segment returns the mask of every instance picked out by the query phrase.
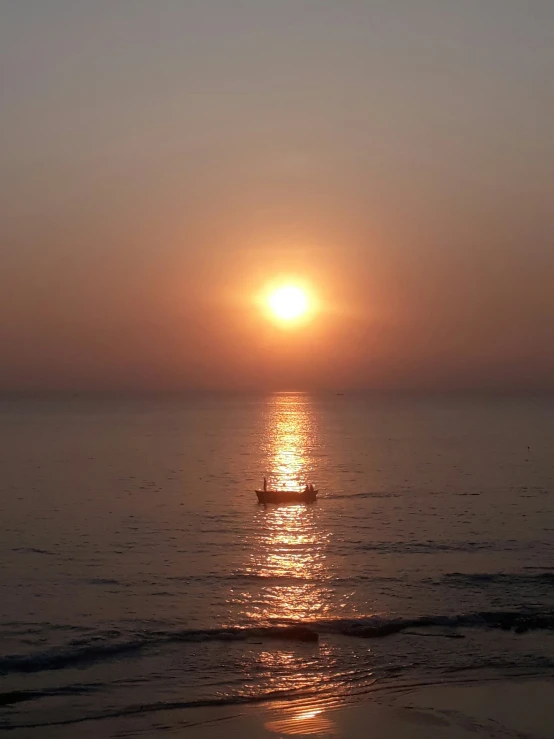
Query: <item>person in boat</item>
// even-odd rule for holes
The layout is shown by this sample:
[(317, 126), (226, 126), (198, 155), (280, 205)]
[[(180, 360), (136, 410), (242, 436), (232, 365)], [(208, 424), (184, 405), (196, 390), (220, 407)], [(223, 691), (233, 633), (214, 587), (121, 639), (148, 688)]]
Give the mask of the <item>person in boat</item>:
[(263, 489), (265, 493), (267, 490), (267, 479), (264, 475), (263, 482)]

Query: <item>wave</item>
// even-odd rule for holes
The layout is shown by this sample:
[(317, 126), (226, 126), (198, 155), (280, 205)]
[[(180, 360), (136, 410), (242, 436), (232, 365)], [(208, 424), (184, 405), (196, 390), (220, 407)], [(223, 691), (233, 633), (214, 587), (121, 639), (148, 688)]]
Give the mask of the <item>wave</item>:
[(361, 498), (396, 498), (402, 495), (398, 492), (376, 491), (375, 492), (343, 493), (329, 493), (324, 496), (326, 500)]
[(545, 585), (554, 584), (554, 572), (541, 572), (532, 574), (524, 573), (505, 573), (501, 572), (487, 573), (466, 573), (452, 572), (444, 575), (444, 580), (458, 585), (479, 585), (491, 583), (502, 584), (531, 584), (544, 583)]
[[(216, 574), (171, 576), (166, 579), (170, 582), (180, 582), (188, 584), (197, 582), (202, 583), (215, 581), (225, 583), (242, 581), (246, 583), (259, 581), (267, 585), (274, 583), (279, 585), (309, 583), (314, 582), (320, 583), (332, 579), (334, 583), (343, 581), (339, 578), (333, 578), (330, 574), (325, 577), (311, 577), (307, 576), (290, 574), (284, 575), (271, 573), (255, 572), (242, 572), (238, 571), (227, 574), (217, 575)], [(354, 578), (346, 578), (345, 581), (350, 581)]]
[[(174, 583), (183, 583), (187, 584), (212, 582), (233, 583), (247, 583), (260, 582), (267, 586), (276, 585), (297, 585), (311, 583), (324, 584), (330, 582), (334, 585), (352, 585), (363, 582), (401, 582), (403, 577), (376, 575), (372, 573), (355, 575), (348, 577), (338, 577), (331, 574), (313, 577), (300, 575), (265, 572), (235, 571), (223, 574), (208, 573), (204, 575), (184, 575), (168, 576), (164, 581), (170, 586)], [(454, 584), (458, 586), (486, 583), (511, 584), (554, 583), (554, 568), (543, 567), (529, 568), (541, 571), (532, 574), (495, 572), (489, 573), (465, 573), (455, 572), (447, 573), (440, 578), (423, 578), (423, 582)], [(393, 548), (397, 554), (408, 546), (412, 552), (416, 546), (421, 553), (436, 548), (446, 551), (458, 551), (468, 545), (446, 544), (390, 544), (382, 545), (378, 542), (370, 545), (362, 545), (367, 549), (384, 550)], [(92, 578), (83, 580), (87, 585), (131, 587), (135, 585), (154, 585), (154, 583), (146, 580), (134, 581), (130, 580), (125, 582), (109, 578)], [(167, 590), (160, 590), (150, 594), (155, 595), (172, 595), (176, 593)]]
[(46, 555), (53, 556), (54, 554), (53, 552), (48, 550), (32, 547), (16, 547), (11, 550), (12, 552), (17, 553), (28, 553)]
[(357, 638), (382, 638), (416, 628), (438, 628), (455, 630), (461, 628), (494, 628), (521, 633), (533, 630), (554, 630), (554, 611), (486, 611), (459, 615), (425, 616), (410, 618), (383, 618), (378, 616), (356, 619), (336, 619), (241, 627), (224, 627), (216, 629), (192, 629), (177, 631), (158, 630), (146, 631), (128, 636), (116, 631), (98, 634), (75, 641), (64, 647), (22, 654), (8, 655), (0, 658), (0, 674), (21, 673), (32, 673), (76, 667), (84, 667), (123, 656), (132, 656), (148, 648), (177, 643), (198, 643), (214, 641), (283, 640), (311, 643), (317, 642), (320, 636), (332, 634)]
[(510, 540), (506, 541), (464, 541), (456, 542), (448, 541), (440, 542), (436, 541), (390, 542), (375, 542), (369, 543), (361, 541), (348, 542), (358, 549), (365, 551), (373, 551), (400, 554), (424, 554), (440, 552), (462, 552), (467, 553), (479, 551), (519, 551), (532, 548), (534, 544)]
[[(263, 572), (234, 571), (225, 574), (185, 575), (168, 576), (164, 581), (170, 588), (176, 583), (195, 584), (204, 584), (208, 582), (246, 584), (259, 582), (266, 586), (277, 585), (297, 585), (311, 583), (341, 585), (353, 585), (364, 582), (402, 582), (402, 577), (376, 575), (372, 573), (343, 577), (334, 576), (330, 573), (325, 576), (309, 576)], [(554, 571), (542, 571), (550, 568), (536, 568), (540, 573), (465, 573), (455, 572), (447, 573), (440, 578), (441, 584), (461, 586), (493, 583), (509, 585), (513, 584), (554, 583)], [(421, 553), (437, 548), (444, 551), (456, 551), (466, 548), (468, 545), (428, 544), (424, 543), (414, 544), (392, 544), (382, 545), (378, 542), (370, 545), (363, 545), (364, 549), (385, 550), (401, 553), (409, 546), (411, 552), (417, 551)], [(85, 584), (99, 586), (118, 586), (124, 588), (135, 586), (154, 586), (155, 583), (146, 580), (126, 581), (100, 577), (82, 580)], [(167, 588), (150, 593), (156, 596), (170, 596), (178, 593)], [(438, 578), (423, 578), (423, 582), (439, 583)], [(161, 584), (159, 579), (155, 585)]]
[(523, 611), (484, 611), (466, 614), (454, 615), (423, 616), (411, 618), (383, 619), (377, 616), (356, 620), (343, 620), (320, 622), (325, 631), (337, 633), (348, 636), (364, 638), (378, 638), (400, 633), (412, 628), (420, 628), (439, 627), (452, 629), (477, 627), (498, 628), (505, 630), (513, 630), (520, 634), (532, 630), (554, 630), (554, 610), (545, 611), (529, 610)]
[(99, 691), (104, 687), (101, 683), (84, 685), (75, 685), (53, 688), (47, 688), (36, 690), (16, 690), (0, 693), (0, 707), (11, 705), (32, 700), (58, 696), (70, 696), (87, 694)]
[[(122, 707), (116, 710), (90, 714), (73, 718), (42, 722), (18, 724), (9, 727), (13, 729), (33, 729), (72, 725), (92, 721), (100, 721), (115, 718), (120, 718), (164, 711), (181, 710), (193, 708), (210, 708), (272, 702), (279, 700), (296, 700), (321, 695), (322, 691), (320, 687), (301, 690), (276, 690), (256, 695), (243, 695), (225, 696), (187, 701), (160, 701), (152, 703), (144, 703)], [(180, 723), (181, 726), (186, 727), (192, 724)], [(4, 724), (0, 724), (0, 729), (6, 728)], [(332, 688), (327, 691), (331, 692)]]
[(92, 638), (91, 643), (80, 646), (70, 645), (66, 647), (52, 649), (25, 654), (8, 655), (0, 658), (0, 674), (19, 673), (29, 673), (68, 668), (74, 666), (81, 666), (140, 650), (146, 643), (141, 639), (133, 639), (128, 641), (99, 643), (97, 639)]
[(129, 584), (116, 579), (111, 578), (93, 577), (95, 578), (90, 578), (83, 581), (88, 585), (98, 585), (102, 586), (107, 585), (116, 585), (125, 587)]

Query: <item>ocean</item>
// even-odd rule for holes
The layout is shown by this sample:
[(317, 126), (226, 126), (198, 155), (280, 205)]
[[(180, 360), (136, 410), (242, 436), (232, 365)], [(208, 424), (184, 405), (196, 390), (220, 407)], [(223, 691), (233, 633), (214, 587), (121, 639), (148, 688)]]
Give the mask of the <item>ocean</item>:
[[(206, 707), (211, 720), (251, 705), (270, 714), (276, 705), (335, 706), (358, 701), (374, 692), (412, 684), (440, 683), (474, 675), (554, 674), (554, 401), (542, 398), (319, 395), (286, 393), (263, 396), (207, 396), (153, 399), (6, 400), (0, 404), (0, 675), (0, 727), (16, 739), (85, 736), (136, 736), (187, 728), (196, 709)], [(272, 487), (298, 487), (312, 481), (320, 491), (316, 505), (260, 507), (254, 492), (266, 474)], [(213, 736), (226, 734), (215, 722)]]

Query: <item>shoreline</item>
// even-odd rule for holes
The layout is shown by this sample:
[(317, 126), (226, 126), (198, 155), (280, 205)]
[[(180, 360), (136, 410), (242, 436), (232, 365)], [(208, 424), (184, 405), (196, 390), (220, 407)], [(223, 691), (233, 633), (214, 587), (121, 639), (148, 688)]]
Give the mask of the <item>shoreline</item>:
[[(253, 707), (241, 707), (240, 715), (219, 718), (221, 734), (216, 733), (213, 716), (205, 715), (206, 723), (202, 724), (200, 714), (195, 726), (184, 727), (176, 734), (183, 739), (207, 739), (219, 735), (232, 739), (250, 739), (284, 737), (332, 737), (339, 739), (424, 739), (549, 739), (554, 736), (554, 711), (551, 704), (554, 691), (554, 676), (535, 675), (469, 677), (445, 682), (379, 686), (358, 700), (340, 705), (325, 705), (320, 702), (274, 703)], [(148, 739), (158, 736), (153, 732)]]
[(213, 739), (220, 736), (226, 739), (275, 739), (279, 737), (327, 737), (335, 739), (474, 739), (551, 739), (554, 735), (554, 711), (551, 704), (554, 691), (554, 674), (500, 675), (491, 674), (487, 676), (469, 676), (448, 681), (379, 685), (363, 696), (342, 698), (312, 698), (212, 708), (196, 708), (184, 710), (169, 710), (114, 717), (99, 721), (84, 720), (78, 724), (42, 726), (31, 729), (12, 729), (9, 734), (15, 739), (69, 739), (78, 733), (81, 739), (96, 739), (100, 737), (139, 736), (143, 739), (158, 739), (162, 737), (185, 739)]

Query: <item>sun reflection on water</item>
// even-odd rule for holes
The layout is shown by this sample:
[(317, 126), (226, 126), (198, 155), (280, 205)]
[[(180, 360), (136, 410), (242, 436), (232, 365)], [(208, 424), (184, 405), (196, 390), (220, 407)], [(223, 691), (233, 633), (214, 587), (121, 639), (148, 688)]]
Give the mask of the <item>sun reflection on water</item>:
[[(239, 623), (259, 626), (291, 623), (309, 625), (330, 617), (336, 605), (331, 572), (327, 558), (331, 534), (324, 524), (324, 510), (316, 505), (267, 505), (256, 509), (252, 530), (245, 544), (246, 558), (242, 571), (247, 583), (241, 592), (234, 592), (232, 604), (240, 610)], [(244, 687), (245, 694), (273, 696), (287, 701), (271, 703), (264, 709), (266, 729), (281, 735), (331, 735), (335, 730), (334, 724), (324, 712), (337, 707), (344, 698), (347, 680), (333, 650), (324, 642), (286, 646), (278, 641), (269, 649), (264, 646), (253, 655), (254, 664), (248, 663), (249, 678)], [(312, 400), (304, 395), (278, 395), (273, 398), (268, 409), (266, 429), (260, 448), (263, 466), (270, 488), (301, 490), (306, 483), (320, 483), (317, 473), (319, 449), (317, 413)]]
[(283, 704), (282, 711), (282, 717), (276, 719), (272, 719), (265, 722), (265, 728), (273, 733), (281, 735), (298, 736), (322, 735), (329, 736), (335, 734), (337, 729), (336, 725), (324, 712), (323, 708), (306, 707), (292, 708), (288, 704)]
[[(287, 505), (267, 507), (258, 511), (255, 532), (250, 543), (250, 560), (247, 571), (261, 581), (262, 587), (245, 605), (247, 618), (263, 622), (307, 621), (322, 617), (328, 610), (331, 593), (327, 583), (330, 577), (326, 563), (326, 552), (330, 535), (320, 527), (317, 506)], [(262, 450), (267, 460), (268, 483), (272, 488), (300, 490), (315, 470), (314, 451), (317, 447), (317, 426), (313, 406), (309, 397), (300, 395), (278, 395), (272, 400)]]
[(264, 448), (269, 458), (269, 482), (271, 486), (280, 489), (301, 489), (313, 472), (314, 466), (312, 456), (316, 443), (317, 430), (314, 412), (309, 398), (301, 395), (279, 395), (273, 399), (269, 414)]

